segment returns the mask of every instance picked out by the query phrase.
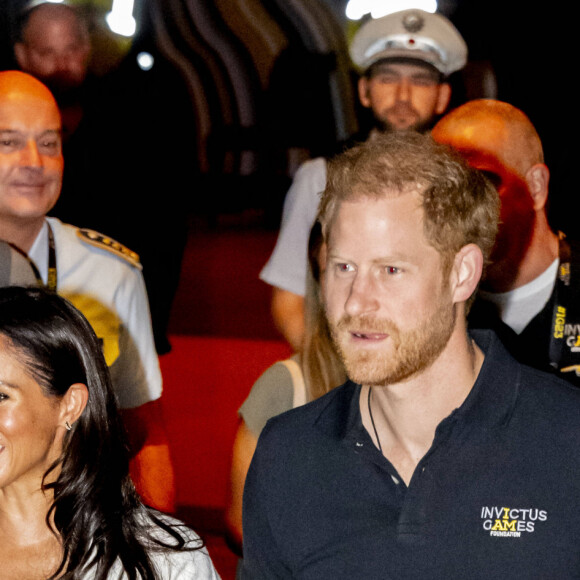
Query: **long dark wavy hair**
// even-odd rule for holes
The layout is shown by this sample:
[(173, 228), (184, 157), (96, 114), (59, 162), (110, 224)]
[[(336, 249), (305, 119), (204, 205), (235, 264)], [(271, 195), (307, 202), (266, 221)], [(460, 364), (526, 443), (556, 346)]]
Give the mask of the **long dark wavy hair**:
[[(142, 504), (129, 476), (128, 448), (124, 430), (113, 393), (108, 369), (102, 355), (100, 344), (90, 325), (81, 313), (66, 300), (56, 295), (37, 288), (8, 287), (0, 289), (0, 333), (22, 358), (23, 363), (48, 397), (62, 398), (72, 384), (81, 383), (87, 385), (89, 396), (85, 410), (65, 436), (61, 456), (44, 474), (43, 489), (53, 491), (54, 501), (46, 518), (47, 525), (59, 536), (63, 547), (63, 556), (58, 569), (49, 579), (81, 580), (91, 567), (96, 580), (105, 580), (117, 558), (129, 580), (160, 580), (149, 556), (152, 550), (198, 549), (202, 544), (190, 546), (177, 528), (160, 519), (154, 512)], [(171, 539), (166, 543), (151, 531), (157, 526), (166, 531)], [(56, 480), (46, 484), (49, 475), (60, 469)]]

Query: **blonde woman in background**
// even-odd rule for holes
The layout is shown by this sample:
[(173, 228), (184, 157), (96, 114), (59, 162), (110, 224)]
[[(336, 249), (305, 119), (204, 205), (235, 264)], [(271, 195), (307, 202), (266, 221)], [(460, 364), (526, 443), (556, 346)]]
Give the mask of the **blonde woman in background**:
[(266, 370), (256, 382), (239, 410), (240, 422), (234, 442), (230, 475), (230, 490), (226, 512), (226, 522), (231, 546), (241, 557), (242, 553), (242, 499), (245, 480), (261, 431), (271, 417), (318, 398), (344, 382), (346, 378), (342, 363), (333, 346), (320, 298), (321, 275), (325, 259), (320, 224), (316, 221), (310, 233), (309, 246), (309, 268), (305, 301), (305, 332), (302, 350), (287, 360), (277, 362)]

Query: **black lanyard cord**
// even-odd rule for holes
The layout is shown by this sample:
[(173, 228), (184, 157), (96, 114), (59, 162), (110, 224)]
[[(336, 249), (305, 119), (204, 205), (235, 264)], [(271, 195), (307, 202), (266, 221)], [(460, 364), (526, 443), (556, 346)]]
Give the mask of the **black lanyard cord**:
[(559, 371), (565, 340), (565, 335), (564, 331), (567, 317), (570, 297), (571, 255), (570, 245), (565, 239), (565, 235), (560, 232), (559, 237), (559, 259), (558, 274), (555, 285), (554, 294), (554, 301), (551, 330), (549, 353), (550, 365)]
[(38, 285), (45, 288), (51, 292), (56, 293), (58, 277), (57, 276), (56, 250), (54, 237), (52, 229), (47, 222), (48, 230), (48, 248), (49, 252), (48, 259), (48, 271), (47, 284), (45, 285), (43, 281), (38, 268), (32, 259), (28, 256), (29, 255), (13, 243), (7, 242), (9, 246), (26, 259), (32, 269)]

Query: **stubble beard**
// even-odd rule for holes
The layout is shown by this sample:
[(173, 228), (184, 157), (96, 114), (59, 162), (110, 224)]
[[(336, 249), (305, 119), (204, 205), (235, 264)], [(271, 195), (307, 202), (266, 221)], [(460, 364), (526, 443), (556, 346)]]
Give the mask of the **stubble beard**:
[[(435, 361), (447, 345), (455, 327), (456, 315), (455, 308), (449, 306), (449, 302), (441, 302), (436, 311), (424, 322), (417, 327), (404, 332), (390, 320), (379, 320), (366, 316), (355, 316), (345, 315), (336, 323), (329, 322), (331, 333), (336, 349), (342, 360), (349, 378), (356, 383), (371, 386), (384, 386), (401, 382), (423, 371)], [(351, 338), (349, 330), (363, 329), (367, 332), (388, 334), (392, 345), (392, 354), (387, 354), (377, 350), (353, 346), (350, 342)]]
[[(381, 132), (414, 131), (421, 133), (425, 133), (430, 130), (433, 123), (433, 119), (421, 119), (416, 111), (409, 105), (406, 104), (402, 105), (396, 105), (387, 110), (379, 116), (375, 112), (375, 125)], [(392, 123), (389, 119), (392, 116), (396, 116), (400, 110), (410, 115), (416, 119), (408, 125), (401, 128)]]

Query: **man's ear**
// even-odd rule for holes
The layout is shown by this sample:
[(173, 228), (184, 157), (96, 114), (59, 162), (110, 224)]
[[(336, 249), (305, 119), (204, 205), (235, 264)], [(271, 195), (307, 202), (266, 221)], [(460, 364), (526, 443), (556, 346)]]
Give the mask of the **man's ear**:
[(455, 303), (463, 302), (467, 301), (476, 290), (481, 278), (483, 269), (483, 256), (480, 248), (475, 244), (468, 244), (459, 250), (455, 256), (451, 274), (451, 288), (453, 295), (453, 299)]
[(549, 170), (547, 166), (541, 162), (532, 166), (525, 174), (525, 180), (529, 191), (534, 203), (534, 209), (537, 211), (544, 209), (548, 200), (549, 178)]
[(365, 108), (369, 108), (371, 105), (369, 95), (369, 89), (368, 85), (369, 79), (365, 76), (359, 77), (358, 86), (358, 91), (359, 99), (361, 103)]
[(61, 400), (61, 421), (63, 426), (67, 425), (71, 426), (78, 420), (85, 408), (88, 401), (88, 390), (85, 384), (81, 383), (72, 384)]
[(27, 49), (23, 42), (18, 42), (14, 44), (14, 53), (15, 57), (20, 69), (24, 70), (28, 70), (28, 58)]
[(440, 115), (445, 112), (450, 102), (452, 89), (449, 83), (441, 83), (439, 86), (439, 91), (435, 109), (435, 114)]

